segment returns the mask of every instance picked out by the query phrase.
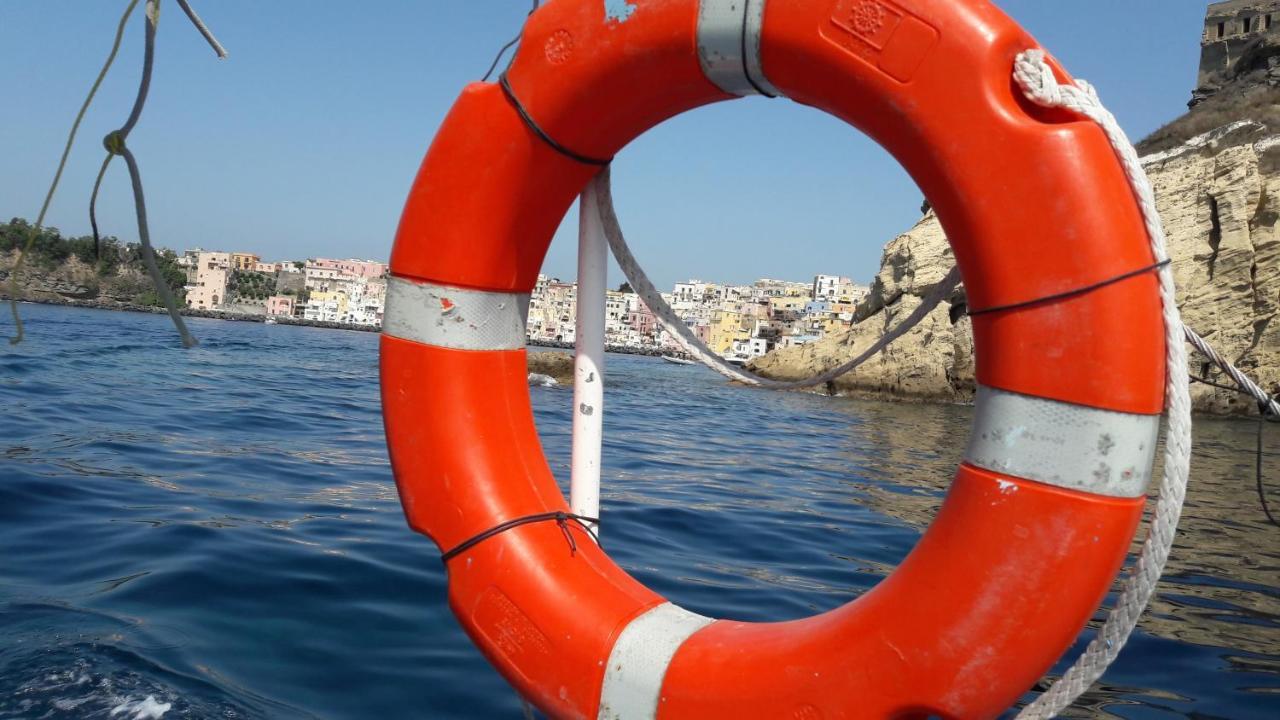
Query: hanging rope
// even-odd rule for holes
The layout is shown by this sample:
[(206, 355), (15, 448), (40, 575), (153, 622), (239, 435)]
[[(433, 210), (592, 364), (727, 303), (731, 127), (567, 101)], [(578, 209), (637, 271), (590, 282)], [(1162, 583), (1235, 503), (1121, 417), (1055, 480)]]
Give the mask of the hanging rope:
[(219, 59), (225, 59), (229, 56), (226, 50), (211, 32), (191, 6), (189, 5), (188, 0), (177, 0), (179, 5), (189, 19), (215, 52)]
[(1276, 421), (1275, 417), (1266, 414), (1265, 409), (1260, 406), (1261, 411), (1257, 423), (1255, 461), (1255, 488), (1261, 506), (1266, 517), (1274, 525), (1280, 528), (1280, 523), (1270, 509), (1266, 494), (1264, 483), (1263, 469), (1264, 431), (1266, 423)]
[[(112, 158), (118, 154), (125, 160), (130, 176), (143, 259), (153, 283), (179, 334), (184, 347), (192, 347), (199, 343), (188, 330), (172, 293), (157, 264), (150, 239), (143, 188), (140, 173), (136, 159), (127, 146), (126, 141), (139, 119), (148, 95), (154, 62), (155, 37), (159, 18), (160, 0), (147, 0), (146, 12), (144, 64), (138, 92), (130, 114), (121, 128), (107, 135), (102, 142), (108, 153), (99, 174), (99, 182)], [(90, 207), (96, 202), (98, 183), (96, 183)], [(93, 223), (96, 231), (96, 219)]]
[(1255, 489), (1264, 514), (1272, 524), (1280, 527), (1280, 523), (1270, 509), (1265, 490), (1262, 465), (1263, 453), (1263, 433), (1265, 423), (1280, 421), (1280, 405), (1273, 396), (1269, 395), (1250, 378), (1223, 357), (1204, 339), (1188, 327), (1184, 328), (1186, 339), (1202, 354), (1219, 368), (1236, 384), (1236, 388), (1211, 381), (1206, 378), (1191, 376), (1191, 380), (1206, 385), (1250, 396), (1257, 402), (1259, 410), (1255, 458)]
[(59, 184), (81, 123), (96, 94), (113, 63), (120, 47), (127, 22), (139, 0), (130, 0), (118, 23), (111, 49), (89, 92), (81, 106), (70, 129), (58, 166), (36, 220), (30, 231), (26, 242), (20, 250), (9, 278), (10, 307), (15, 327), (15, 335), (8, 340), (11, 345), (21, 343), (24, 338), (24, 325), (21, 318), (18, 305), (18, 280), (27, 256), (31, 251), (42, 227), (48, 210)]
[[(1019, 718), (1051, 718), (1066, 708), (1098, 679), (1120, 652), (1149, 601), (1168, 558), (1182, 510), (1189, 472), (1191, 424), (1185, 337), (1202, 350), (1269, 409), (1278, 406), (1239, 371), (1231, 368), (1201, 339), (1183, 325), (1177, 306), (1174, 282), (1153, 190), (1134, 148), (1112, 114), (1103, 107), (1093, 87), (1081, 80), (1072, 85), (1060, 85), (1041, 50), (1029, 50), (1016, 57), (1013, 78), (1028, 99), (1044, 107), (1068, 109), (1093, 120), (1102, 128), (1122, 164), (1140, 206), (1155, 263), (1134, 272), (1157, 272), (1166, 334), (1167, 385), (1164, 472), (1158, 489), (1159, 497), (1142, 551), (1122, 586), (1117, 603), (1086, 650), (1056, 683), (1019, 714)], [(955, 289), (960, 277), (955, 267), (913, 313), (858, 358), (808, 380), (781, 382), (758, 377), (733, 367), (708, 348), (689, 329), (662, 298), (628, 249), (612, 203), (608, 167), (596, 177), (597, 207), (610, 247), (633, 290), (637, 292), (660, 324), (692, 357), (725, 376), (752, 385), (777, 389), (797, 389), (822, 384), (854, 369), (924, 318)]]
[(917, 324), (953, 293), (960, 280), (959, 268), (953, 268), (906, 319), (886, 333), (869, 348), (851, 360), (808, 379), (793, 381), (780, 381), (762, 377), (733, 366), (705, 345), (681, 319), (664, 299), (639, 264), (627, 244), (614, 208), (611, 191), (610, 169), (606, 167), (594, 179), (597, 201), (596, 205), (609, 246), (633, 291), (637, 293), (663, 329), (676, 340), (688, 355), (728, 378), (746, 384), (774, 390), (796, 390), (822, 385), (853, 370), (883, 350)]
[[(1169, 556), (1184, 503), (1191, 449), (1191, 415), (1186, 348), (1183, 340), (1185, 333), (1176, 302), (1176, 291), (1171, 268), (1166, 264), (1157, 272), (1166, 334), (1167, 377), (1164, 470), (1159, 487), (1159, 497), (1141, 553), (1124, 582), (1116, 605), (1084, 652), (1059, 680), (1017, 716), (1030, 719), (1051, 718), (1066, 709), (1104, 673), (1124, 646), (1152, 594)], [(1016, 56), (1013, 77), (1027, 99), (1046, 108), (1064, 108), (1089, 118), (1102, 128), (1123, 166), (1139, 204), (1156, 262), (1167, 261), (1166, 238), (1158, 213), (1153, 188), (1140, 163), (1138, 155), (1113, 115), (1103, 107), (1094, 88), (1084, 81), (1060, 85), (1042, 50), (1031, 49)]]
[[(1272, 524), (1280, 528), (1280, 523), (1270, 509), (1264, 484), (1263, 468), (1264, 440), (1263, 435), (1265, 423), (1270, 423), (1280, 422), (1280, 416), (1275, 415), (1266, 404), (1258, 402), (1259, 411), (1255, 453), (1255, 488), (1263, 513)], [(1247, 395), (1252, 394), (1239, 387), (1234, 387), (1212, 381), (1202, 377), (1191, 375), (1189, 379), (1193, 382), (1220, 389)], [(1272, 404), (1275, 398), (1271, 398)]]
[[(523, 34), (523, 26), (521, 32), (501, 47), (488, 69), (480, 81), (486, 83), (493, 74), (505, 53), (519, 42)], [(533, 0), (531, 9), (526, 17), (530, 16), (537, 10), (540, 5), (540, 0)]]
[[(134, 199), (143, 259), (157, 293), (166, 307), (179, 333), (184, 347), (192, 347), (198, 342), (187, 329), (172, 293), (159, 269), (151, 242), (141, 179), (136, 159), (126, 145), (127, 138), (139, 119), (148, 95), (154, 61), (155, 34), (159, 18), (160, 0), (147, 0), (145, 11), (146, 18), (144, 60), (139, 88), (130, 114), (121, 128), (107, 135), (103, 142), (108, 153), (97, 174), (90, 200), (89, 212), (95, 247), (95, 257), (100, 257), (101, 240), (96, 217), (96, 201), (107, 167), (116, 155), (123, 157), (128, 167)], [(118, 52), (127, 22), (139, 0), (130, 0), (118, 24), (111, 50), (73, 124), (55, 176), (26, 244), (21, 250), (10, 277), (11, 312), (14, 319), (16, 333), (9, 344), (19, 344), (24, 338), (24, 328), (17, 305), (17, 280), (25, 258), (35, 241), (61, 177), (80, 124)], [(226, 51), (186, 0), (176, 0), (186, 15), (220, 58), (227, 57)]]

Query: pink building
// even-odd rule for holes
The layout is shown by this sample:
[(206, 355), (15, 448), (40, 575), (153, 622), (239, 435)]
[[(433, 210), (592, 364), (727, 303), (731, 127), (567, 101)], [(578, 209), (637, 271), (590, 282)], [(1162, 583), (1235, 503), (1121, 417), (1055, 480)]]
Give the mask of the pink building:
[(711, 340), (712, 329), (710, 324), (705, 322), (692, 326), (696, 337), (705, 344), (709, 344)]
[(189, 283), (186, 288), (186, 303), (188, 307), (203, 309), (215, 309), (226, 301), (228, 280), (232, 265), (230, 253), (199, 251), (196, 256), (196, 264), (194, 272), (188, 271)]
[(387, 273), (388, 267), (386, 263), (351, 259), (345, 260), (339, 260), (318, 258), (307, 264), (310, 266), (335, 270), (342, 274), (371, 279), (380, 278)]
[(295, 307), (295, 298), (291, 296), (274, 295), (268, 298), (266, 308), (266, 314), (273, 316), (293, 316)]
[(638, 309), (627, 314), (627, 323), (634, 330), (643, 336), (650, 335), (655, 332), (657, 324), (656, 317), (642, 303)]
[(741, 303), (738, 308), (738, 311), (747, 318), (768, 319), (770, 314), (768, 304), (755, 301)]

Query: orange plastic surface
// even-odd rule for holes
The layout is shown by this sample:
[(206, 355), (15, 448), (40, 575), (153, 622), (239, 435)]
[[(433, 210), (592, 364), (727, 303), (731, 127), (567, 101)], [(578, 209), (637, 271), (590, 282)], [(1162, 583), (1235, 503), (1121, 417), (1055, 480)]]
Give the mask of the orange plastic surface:
[[(964, 277), (969, 306), (976, 309), (1012, 304), (1080, 288), (1154, 263), (1135, 198), (1113, 149), (1093, 121), (1036, 107), (1021, 97), (1011, 78), (1015, 55), (1038, 44), (993, 4), (980, 0), (914, 0), (910, 2), (876, 2), (885, 11), (875, 32), (859, 34), (854, 1), (768, 3), (764, 20), (763, 64), (768, 77), (792, 99), (828, 111), (866, 132), (900, 161), (929, 198), (949, 238)], [(994, 388), (1125, 412), (1155, 414), (1163, 408), (1163, 333), (1155, 276), (1153, 272), (1068, 301), (974, 319), (978, 381)], [(908, 63), (913, 68), (906, 82), (892, 73)]]
[[(466, 351), (433, 348), (384, 335), (381, 341), (381, 383), (385, 421), (393, 469), (409, 525), (431, 537), (443, 552), (508, 519), (568, 508), (548, 468), (535, 431), (528, 393), (526, 351)], [(521, 526), (494, 536), (448, 562), (450, 604), (460, 623), (485, 655), (524, 696), (555, 717), (595, 717), (606, 659), (617, 635), (631, 619), (663, 600), (617, 567), (578, 525), (566, 525), (575, 536), (575, 553), (554, 521)]]
[[(471, 288), (530, 292), (556, 228), (579, 193), (600, 168), (561, 156), (526, 127), (497, 84), (476, 83), (465, 89), (436, 136), (415, 181), (398, 230), (391, 263), (396, 274)], [(700, 105), (730, 98), (703, 76), (696, 52), (697, 0), (667, 0), (642, 3), (625, 23), (606, 21), (604, 2), (553, 0), (528, 19), (518, 55), (508, 73), (513, 91), (541, 128), (566, 147), (585, 156), (609, 158), (640, 134), (665, 119)]]
[[(766, 74), (794, 100), (831, 112), (867, 133), (899, 159), (929, 197), (947, 231), (966, 280), (971, 308), (984, 308), (1030, 300), (1092, 284), (1153, 263), (1133, 193), (1103, 133), (1089, 120), (1037, 108), (1019, 96), (1011, 78), (1013, 57), (1036, 42), (990, 3), (979, 0), (923, 0), (878, 3), (885, 10), (878, 30), (860, 36), (851, 0), (767, 5), (762, 52)], [(397, 274), (467, 287), (509, 291), (531, 290), (554, 230), (596, 168), (559, 155), (525, 126), (496, 85), (475, 83), (464, 92), (430, 149), (405, 208), (391, 262)], [(642, 2), (626, 22), (606, 21), (602, 2), (555, 0), (531, 17), (510, 76), (513, 89), (537, 123), (562, 144), (582, 154), (608, 157), (661, 119), (727, 97), (702, 76), (696, 53), (696, 1)], [(1163, 341), (1154, 275), (1148, 273), (1074, 300), (974, 319), (979, 381), (1001, 389), (1120, 411), (1155, 415), (1163, 407)]]
[[(1006, 708), (1054, 662), (1094, 611), (1119, 568), (1142, 510), (1142, 501), (1099, 497), (963, 467), (938, 518), (900, 569), (861, 599), (825, 615), (779, 625), (718, 622), (692, 636), (677, 654), (663, 683), (661, 718), (992, 717)], [(949, 236), (974, 309), (1010, 304), (1078, 288), (1149, 265), (1153, 260), (1130, 187), (1102, 132), (1086, 120), (1035, 108), (1018, 96), (1011, 77), (1013, 57), (1036, 42), (986, 0), (870, 0), (879, 13), (859, 12), (867, 0), (770, 1), (764, 17), (763, 64), (770, 81), (797, 101), (832, 113), (869, 134), (900, 160), (929, 197)], [(507, 519), (566, 508), (539, 447), (529, 404), (524, 353), (449, 351), (383, 337), (383, 402), (393, 465), (409, 522), (446, 549)], [(392, 256), (394, 274), (451, 285), (510, 292), (531, 290), (555, 227), (596, 168), (559, 155), (526, 127), (496, 85), (476, 84), (466, 89), (433, 142), (410, 195)], [(505, 532), (450, 562), (450, 598), (460, 621), (488, 658), (527, 697), (554, 717), (595, 717), (605, 658), (623, 626), (662, 599), (638, 584), (587, 541), (572, 555), (559, 528), (546, 522)], [(531, 17), (509, 79), (534, 119), (564, 146), (584, 155), (609, 156), (667, 116), (726, 97), (702, 76), (696, 51), (697, 0), (639, 0), (626, 22), (608, 20), (596, 0), (553, 0)], [(1164, 342), (1154, 275), (1143, 275), (1068, 300), (974, 318), (978, 381), (1006, 390), (1125, 412), (1157, 414), (1162, 408)]]
[(524, 125), (497, 85), (474, 83), (465, 89), (446, 118), (426, 156), (413, 185), (397, 231), (390, 262), (394, 274), (474, 289), (527, 292), (532, 289), (553, 235), (569, 206), (598, 169), (566, 158), (550, 148)]
[(857, 601), (825, 614), (793, 622), (762, 624), (721, 621), (692, 636), (676, 654), (665, 678), (660, 718), (926, 718), (991, 718), (1003, 711), (1036, 682), (1070, 644), (1098, 605), (1121, 565), (1142, 512), (1143, 499), (1106, 498), (1016, 479), (961, 465), (942, 509), (914, 550), (891, 575)]

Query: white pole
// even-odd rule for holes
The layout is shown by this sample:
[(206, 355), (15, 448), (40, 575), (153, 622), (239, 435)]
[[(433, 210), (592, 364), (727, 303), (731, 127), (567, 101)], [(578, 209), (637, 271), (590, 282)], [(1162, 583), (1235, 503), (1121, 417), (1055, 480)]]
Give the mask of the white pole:
[(597, 211), (596, 193), (592, 183), (581, 194), (579, 210), (580, 215), (576, 312), (574, 397), (570, 500), (572, 513), (589, 517), (599, 517), (600, 497), (600, 479), (604, 389), (603, 384), (607, 266), (607, 246), (600, 217)]

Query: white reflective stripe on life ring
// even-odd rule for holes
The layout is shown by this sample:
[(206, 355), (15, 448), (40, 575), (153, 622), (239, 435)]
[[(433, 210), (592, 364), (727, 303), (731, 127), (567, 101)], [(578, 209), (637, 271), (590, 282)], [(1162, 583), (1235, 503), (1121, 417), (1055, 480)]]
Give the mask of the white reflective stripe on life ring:
[(1159, 427), (1159, 416), (1122, 413), (1024, 395), (978, 385), (974, 426), (965, 458), (969, 464), (995, 472), (1095, 494), (1118, 497), (1137, 497), (1145, 494), (1151, 473)]
[(598, 720), (653, 720), (657, 715), (662, 685), (667, 669), (677, 650), (688, 638), (715, 620), (688, 611), (670, 603), (663, 603), (634, 618), (620, 634), (610, 653), (601, 691)]
[(761, 38), (766, 0), (700, 0), (697, 30), (697, 43), (699, 59), (705, 76), (718, 87), (727, 93), (740, 96), (758, 95), (762, 92), (776, 96), (782, 95), (765, 77), (761, 60)]
[(511, 350), (525, 348), (525, 322), (529, 300), (529, 294), (492, 292), (458, 288), (392, 277), (388, 283), (383, 325), (383, 334), (436, 347), (467, 350)]

